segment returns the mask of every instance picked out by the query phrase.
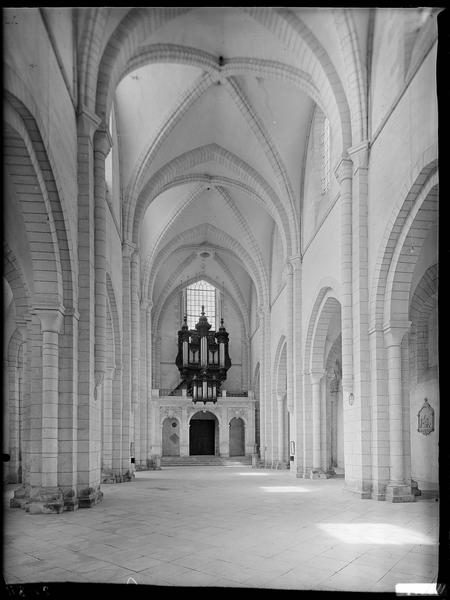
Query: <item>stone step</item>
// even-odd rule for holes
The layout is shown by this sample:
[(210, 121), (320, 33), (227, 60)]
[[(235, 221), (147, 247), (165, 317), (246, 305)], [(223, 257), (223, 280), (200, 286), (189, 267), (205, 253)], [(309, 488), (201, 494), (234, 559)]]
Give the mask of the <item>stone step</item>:
[(198, 456), (193, 456), (181, 457), (177, 456), (169, 457), (161, 457), (161, 467), (168, 466), (246, 466), (251, 465), (251, 456), (233, 457), (223, 457), (204, 455), (200, 455)]

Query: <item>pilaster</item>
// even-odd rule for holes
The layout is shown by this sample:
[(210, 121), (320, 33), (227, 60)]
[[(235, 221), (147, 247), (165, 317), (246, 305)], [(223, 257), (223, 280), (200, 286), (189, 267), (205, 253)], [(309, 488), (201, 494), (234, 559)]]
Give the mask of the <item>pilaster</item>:
[(64, 316), (62, 308), (51, 309), (47, 308), (35, 307), (32, 312), (40, 323), (41, 341), (41, 394), (40, 421), (34, 429), (35, 434), (40, 433), (40, 452), (33, 451), (33, 459), (35, 464), (34, 475), (31, 485), (28, 503), (25, 509), (32, 514), (45, 513), (61, 513), (64, 509), (64, 499), (62, 490), (58, 485), (58, 389), (59, 377), (58, 360), (59, 356), (58, 337), (63, 321)]
[(388, 366), (389, 423), (390, 469), (389, 482), (386, 487), (386, 500), (392, 502), (413, 502), (415, 498), (412, 493), (410, 484), (406, 482), (404, 455), (403, 428), (403, 413), (401, 357), (401, 345), (403, 337), (410, 329), (411, 322), (391, 322), (384, 325), (384, 335), (387, 352)]
[(131, 430), (132, 426), (131, 419), (132, 414), (131, 411), (131, 349), (132, 345), (131, 340), (131, 256), (135, 250), (135, 246), (132, 242), (124, 241), (122, 247), (122, 258), (123, 306), (123, 327), (122, 354), (123, 358), (122, 369), (122, 467), (122, 473), (127, 473), (131, 476)]
[(270, 309), (268, 305), (261, 305), (257, 308), (260, 321), (261, 331), (261, 354), (260, 377), (260, 457), (265, 464), (269, 461), (268, 446), (268, 434), (270, 427), (268, 420), (270, 413), (270, 371), (271, 367), (270, 354)]
[(78, 308), (79, 312), (78, 335), (78, 396), (77, 419), (77, 493), (80, 508), (93, 506), (103, 498), (100, 489), (100, 446), (101, 442), (100, 421), (100, 404), (97, 400), (97, 388), (100, 381), (96, 381), (95, 360), (96, 295), (95, 216), (94, 135), (102, 120), (82, 105), (77, 114), (78, 174), (78, 249), (79, 273)]
[(326, 478), (321, 466), (322, 462), (321, 458), (321, 385), (325, 371), (315, 371), (310, 373), (310, 377), (312, 389), (312, 415), (313, 453), (312, 468), (309, 475), (310, 479), (317, 479)]

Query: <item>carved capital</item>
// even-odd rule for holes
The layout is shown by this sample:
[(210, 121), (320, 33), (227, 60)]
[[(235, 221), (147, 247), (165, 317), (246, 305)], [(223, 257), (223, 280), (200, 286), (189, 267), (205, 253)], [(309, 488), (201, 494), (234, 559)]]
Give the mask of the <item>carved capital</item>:
[(300, 270), (301, 267), (302, 259), (300, 255), (296, 255), (296, 256), (289, 257), (286, 262), (289, 274), (292, 274), (296, 271)]
[(94, 137), (95, 151), (101, 153), (105, 158), (109, 153), (112, 146), (112, 140), (110, 135), (109, 130), (103, 121), (100, 128), (96, 132)]
[(152, 309), (153, 305), (153, 301), (147, 299), (143, 299), (142, 301), (141, 299), (141, 306), (143, 310), (150, 313)]
[(347, 151), (350, 156), (354, 166), (354, 171), (360, 168), (367, 168), (368, 166), (369, 148), (369, 144), (368, 140), (365, 140), (360, 143), (348, 149)]
[(310, 374), (311, 383), (314, 385), (319, 384), (325, 373), (322, 369), (322, 371), (318, 370), (320, 371), (311, 371)]
[(263, 305), (259, 305), (257, 309), (258, 315), (261, 317), (263, 317), (269, 313), (269, 308), (268, 304), (261, 304)]
[(383, 329), (386, 347), (397, 346), (401, 344), (403, 337), (410, 329), (412, 321), (390, 321), (384, 325)]
[(122, 244), (122, 256), (125, 258), (131, 259), (132, 256), (136, 249), (136, 244), (127, 240), (124, 240)]
[(352, 167), (353, 165), (351, 159), (346, 156), (343, 156), (338, 163), (334, 170), (335, 177), (341, 185), (345, 179), (352, 179), (352, 171), (353, 171)]
[(100, 117), (94, 113), (91, 112), (87, 107), (81, 106), (78, 112), (77, 117), (77, 127), (79, 135), (87, 136), (92, 138), (95, 132), (101, 123), (102, 121)]
[(17, 319), (16, 320), (16, 326), (18, 333), (23, 337), (21, 338), (26, 339), (27, 336), (27, 332), (28, 324), (25, 320)]
[(138, 264), (140, 260), (140, 253), (139, 248), (135, 243), (134, 245), (134, 251), (131, 256), (131, 261), (134, 263)]
[(62, 307), (54, 308), (50, 308), (34, 307), (31, 312), (36, 315), (39, 319), (41, 324), (41, 332), (51, 332), (60, 333), (64, 318), (64, 310)]

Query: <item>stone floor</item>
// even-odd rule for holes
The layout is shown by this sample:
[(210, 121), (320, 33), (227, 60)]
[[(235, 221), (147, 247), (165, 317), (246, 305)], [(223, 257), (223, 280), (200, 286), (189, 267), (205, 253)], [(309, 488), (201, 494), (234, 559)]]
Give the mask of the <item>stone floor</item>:
[(274, 589), (393, 592), (396, 583), (434, 582), (437, 576), (438, 504), (435, 500), (420, 500), (414, 503), (396, 504), (358, 499), (345, 489), (343, 479), (315, 480), (294, 479), (287, 471), (254, 470), (250, 467), (169, 467), (159, 471), (138, 472), (134, 482), (103, 486), (104, 500), (94, 508), (54, 515), (30, 515), (21, 510), (7, 507), (15, 486), (6, 486), (4, 521), (4, 577), (7, 583), (61, 582), (131, 583), (170, 586), (208, 586)]

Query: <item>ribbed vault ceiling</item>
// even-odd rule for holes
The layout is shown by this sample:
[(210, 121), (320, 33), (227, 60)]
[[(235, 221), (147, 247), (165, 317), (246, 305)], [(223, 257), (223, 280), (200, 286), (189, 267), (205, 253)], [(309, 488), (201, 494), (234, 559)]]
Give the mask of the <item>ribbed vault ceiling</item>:
[[(228, 7), (195, 7), (180, 12), (140, 38), (122, 70), (113, 99), (113, 105), (118, 133), (118, 152), (123, 195), (123, 216), (127, 236), (138, 245), (141, 254), (143, 296), (160, 306), (183, 281), (204, 277), (225, 286), (247, 314), (253, 286), (260, 304), (267, 302), (271, 262), (271, 242), (275, 230), (279, 232), (285, 258), (299, 253), (299, 201), (302, 189), (303, 167), (311, 120), (316, 102), (326, 108), (334, 103), (318, 89), (337, 84), (328, 82), (317, 66), (329, 61), (322, 73), (337, 72), (342, 77), (345, 71), (332, 9), (291, 9), (294, 19), (289, 39), (276, 29), (276, 9), (251, 10)], [(131, 21), (129, 9), (110, 9), (106, 29), (111, 40)], [(362, 12), (358, 17), (360, 37), (366, 38), (367, 19)], [(209, 259), (202, 258), (198, 250), (202, 245), (213, 250)], [(312, 48), (322, 48), (325, 55), (312, 60)]]

